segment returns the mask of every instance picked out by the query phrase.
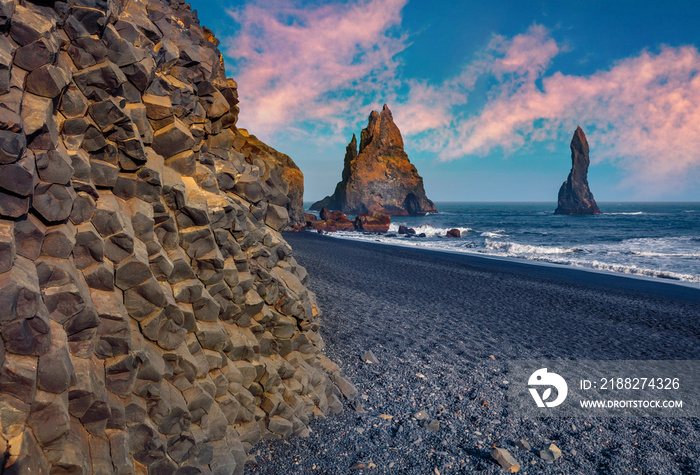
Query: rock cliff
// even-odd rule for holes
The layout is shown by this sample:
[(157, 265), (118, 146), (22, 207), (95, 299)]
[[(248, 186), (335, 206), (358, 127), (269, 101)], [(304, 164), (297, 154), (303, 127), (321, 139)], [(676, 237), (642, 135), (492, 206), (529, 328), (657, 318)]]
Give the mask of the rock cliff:
[[(293, 226), (305, 223), (303, 203), (304, 185), (303, 173), (289, 156), (278, 151), (261, 141), (256, 136), (250, 135), (246, 129), (238, 129), (234, 148), (243, 153), (246, 158), (250, 158), (251, 154), (255, 154), (267, 163), (266, 174), (262, 178), (263, 182), (274, 191), (268, 195), (268, 201), (286, 207), (289, 217), (289, 225)], [(274, 190), (275, 187), (281, 187), (279, 190)]]
[(238, 113), (237, 84), (226, 77), (217, 41), (182, 0), (81, 0), (38, 2), (0, 0), (0, 335), (0, 473), (242, 473), (247, 451), (262, 438), (307, 434), (310, 418), (343, 408), (324, 368), (332, 372), (335, 383), (349, 387), (335, 365), (320, 354), (319, 312), (313, 295), (306, 287), (307, 275), (280, 234), (301, 196), (301, 174), (289, 159), (235, 127)]
[(394, 123), (392, 113), (385, 104), (380, 114), (373, 110), (369, 117), (368, 125), (361, 133), (359, 151), (355, 134), (347, 147), (341, 181), (337, 184), (334, 194), (310, 206), (314, 210), (325, 208), (336, 210), (352, 215), (374, 212), (379, 212), (392, 216), (417, 215), (436, 212), (433, 202), (426, 197), (422, 179), (404, 151), (404, 146), (400, 131)]
[(558, 198), (558, 205), (554, 214), (580, 215), (587, 214), (600, 214), (600, 211), (589, 188), (587, 176), (589, 164), (590, 164), (588, 143), (585, 134), (581, 128), (577, 127), (572, 139), (570, 146), (571, 150), (572, 168), (567, 179), (562, 185), (559, 191)]

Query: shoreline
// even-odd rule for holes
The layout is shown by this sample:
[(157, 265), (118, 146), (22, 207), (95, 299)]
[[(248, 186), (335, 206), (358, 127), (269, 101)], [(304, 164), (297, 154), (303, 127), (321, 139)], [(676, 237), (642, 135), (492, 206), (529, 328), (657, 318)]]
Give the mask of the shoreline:
[[(296, 260), (309, 272), (309, 289), (317, 294), (326, 356), (336, 363), (359, 393), (353, 401), (343, 399), (344, 412), (311, 422), (309, 438), (262, 442), (251, 452), (255, 459), (245, 467), (248, 475), (275, 473), (306, 474), (404, 473), (408, 474), (505, 473), (489, 456), (493, 445), (507, 449), (521, 465), (520, 473), (566, 474), (700, 473), (700, 429), (697, 418), (553, 417), (530, 420), (510, 414), (506, 395), (510, 377), (508, 360), (675, 360), (700, 359), (700, 292), (692, 288), (581, 270), (434, 252), (426, 250), (339, 239), (311, 233), (284, 233)], [(562, 450), (562, 458), (547, 464), (537, 453), (552, 442)], [(370, 349), (379, 361), (368, 365), (362, 357)], [(517, 447), (520, 438), (530, 442), (532, 451)]]
[[(691, 229), (699, 224), (696, 203), (615, 203), (602, 221), (585, 216), (577, 217), (555, 215), (548, 212), (549, 207), (542, 203), (518, 203), (511, 206), (495, 203), (443, 203), (445, 214), (439, 213), (433, 217), (403, 217), (393, 220), (389, 232), (375, 238), (338, 231), (337, 235), (358, 240), (375, 240), (392, 245), (431, 249), (475, 255), (510, 258), (537, 263), (569, 266), (594, 271), (669, 282), (700, 288), (700, 270), (697, 249), (697, 240)], [(424, 238), (407, 239), (398, 233), (399, 224), (427, 234)], [(454, 227), (462, 231), (461, 239), (444, 239), (446, 232)]]
[[(617, 272), (571, 265), (506, 256), (500, 256), (436, 248), (425, 247), (399, 243), (390, 243), (356, 239), (340, 234), (335, 233), (321, 236), (323, 238), (341, 239), (347, 242), (380, 246), (385, 246), (413, 250), (417, 252), (436, 253), (446, 254), (460, 258), (480, 260), (481, 259), (494, 261), (514, 265), (513, 270), (520, 266), (543, 267), (553, 269), (553, 273), (540, 273), (544, 276), (551, 277), (560, 271), (565, 274), (571, 272), (571, 279), (579, 272), (598, 275), (610, 278), (611, 283), (617, 279), (632, 279), (651, 284), (640, 286), (646, 290), (651, 290), (656, 284), (682, 287), (697, 292), (693, 300), (700, 301), (700, 283), (689, 282), (668, 278), (655, 277)], [(678, 294), (684, 299), (689, 298), (686, 292), (679, 290)], [(624, 288), (633, 288), (634, 284), (623, 285)], [(300, 231), (314, 235), (311, 231)], [(671, 290), (671, 294), (676, 293)]]

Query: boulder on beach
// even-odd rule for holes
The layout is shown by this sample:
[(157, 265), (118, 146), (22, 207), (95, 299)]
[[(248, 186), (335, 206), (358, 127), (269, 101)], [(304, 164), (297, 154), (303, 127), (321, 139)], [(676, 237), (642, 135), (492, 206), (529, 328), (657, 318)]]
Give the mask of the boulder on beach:
[(337, 185), (334, 193), (310, 206), (312, 210), (319, 210), (323, 208), (338, 210), (351, 215), (358, 215), (376, 211), (391, 216), (419, 215), (436, 212), (433, 202), (426, 197), (422, 180), (415, 167), (411, 164), (405, 151), (402, 136), (386, 104), (380, 113), (373, 110), (369, 117), (368, 126), (362, 130), (358, 153), (357, 140), (355, 134), (347, 147), (341, 181)]
[(306, 226), (319, 232), (324, 233), (340, 231), (355, 231), (373, 233), (386, 233), (390, 225), (390, 217), (382, 213), (376, 212), (363, 214), (356, 217), (354, 221), (350, 220), (345, 214), (339, 211), (330, 211), (324, 208), (320, 212), (321, 219), (315, 219), (315, 216), (311, 215), (314, 219), (307, 220)]
[(306, 213), (305, 216), (309, 217), (306, 222), (306, 227), (326, 232), (345, 231), (355, 231), (355, 225), (344, 213), (337, 211), (330, 211), (324, 208), (320, 211), (320, 219), (317, 219), (314, 215)]
[(577, 215), (588, 215), (601, 213), (589, 188), (587, 175), (590, 162), (589, 155), (589, 147), (585, 134), (581, 128), (577, 127), (570, 145), (571, 151), (572, 167), (567, 179), (562, 185), (559, 191), (558, 198), (558, 205), (554, 214)]
[(390, 225), (390, 218), (388, 215), (375, 211), (363, 214), (357, 216), (354, 223), (357, 231), (372, 233), (387, 233)]
[(408, 235), (415, 235), (416, 233), (415, 229), (411, 228), (408, 228), (408, 227), (404, 225), (400, 225), (399, 228), (398, 232), (399, 234)]
[(355, 231), (355, 226), (353, 222), (348, 217), (343, 214), (336, 219), (332, 220), (335, 226), (338, 231)]
[(322, 208), (319, 214), (321, 220), (331, 220), (348, 219), (346, 215), (339, 211), (331, 211), (325, 208)]

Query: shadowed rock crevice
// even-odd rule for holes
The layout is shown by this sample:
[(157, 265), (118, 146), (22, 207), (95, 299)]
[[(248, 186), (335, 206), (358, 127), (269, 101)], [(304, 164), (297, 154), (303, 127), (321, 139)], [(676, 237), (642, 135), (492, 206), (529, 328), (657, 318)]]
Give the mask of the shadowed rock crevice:
[(600, 214), (600, 211), (589, 188), (587, 176), (589, 164), (590, 164), (588, 143), (585, 134), (581, 128), (577, 127), (570, 144), (572, 161), (572, 168), (567, 179), (562, 185), (559, 191), (558, 198), (558, 206), (555, 211), (555, 214), (577, 215), (592, 214)]
[(368, 126), (362, 130), (360, 137), (359, 153), (355, 134), (347, 147), (341, 181), (337, 185), (333, 194), (311, 205), (311, 210), (320, 210), (324, 208), (338, 210), (351, 215), (378, 212), (393, 216), (418, 215), (436, 212), (433, 202), (426, 197), (422, 179), (404, 151), (404, 146), (400, 131), (394, 123), (392, 113), (385, 104), (381, 112), (372, 111), (368, 120)]

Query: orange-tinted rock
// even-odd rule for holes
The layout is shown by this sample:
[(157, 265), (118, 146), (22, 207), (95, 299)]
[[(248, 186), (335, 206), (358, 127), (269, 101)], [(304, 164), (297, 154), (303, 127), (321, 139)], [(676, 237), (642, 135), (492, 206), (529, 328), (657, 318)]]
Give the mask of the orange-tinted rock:
[(289, 185), (289, 189), (287, 195), (290, 201), (287, 206), (290, 219), (290, 223), (294, 223), (303, 222), (303, 204), (304, 182), (303, 174), (294, 162), (289, 156), (279, 153), (278, 158), (282, 166), (282, 177)]
[(351, 231), (355, 231), (355, 224), (346, 217), (343, 219), (337, 220), (321, 220), (307, 221), (307, 227), (315, 230), (321, 232)]
[(459, 229), (454, 228), (449, 230), (448, 230), (446, 234), (446, 237), (451, 238), (459, 238), (461, 237), (461, 233)]
[(327, 223), (327, 227), (331, 226), (335, 228), (334, 230), (341, 231), (354, 231), (355, 227), (354, 223), (343, 213), (339, 211), (330, 211), (325, 208), (323, 208), (320, 213), (321, 219)]
[(558, 206), (554, 214), (578, 215), (591, 214), (599, 214), (601, 213), (590, 190), (587, 178), (588, 167), (590, 163), (588, 142), (582, 129), (578, 126), (572, 138), (570, 146), (571, 150), (572, 168), (567, 179), (562, 185), (559, 191), (558, 198)]
[(358, 154), (355, 134), (346, 150), (342, 180), (337, 185), (334, 194), (312, 205), (311, 209), (320, 209), (324, 207), (339, 210), (347, 214), (356, 215), (376, 211), (392, 216), (418, 215), (436, 212), (434, 204), (426, 197), (422, 179), (418, 174), (415, 166), (411, 164), (405, 151), (400, 131), (393, 121), (391, 112), (385, 104), (380, 114), (374, 111), (370, 114), (368, 126), (362, 131)]
[(331, 232), (336, 232), (337, 230), (334, 225), (324, 221), (323, 223), (324, 223), (322, 227), (317, 230), (321, 234)]
[(339, 219), (346, 218), (347, 220), (347, 216), (343, 213), (339, 211), (330, 211), (326, 208), (322, 208), (319, 214), (321, 220), (337, 220)]
[(356, 230), (364, 232), (375, 233), (385, 233), (388, 231), (390, 224), (390, 216), (380, 212), (374, 211), (373, 212), (362, 214), (357, 216), (354, 223)]
[(275, 203), (286, 207), (289, 215), (289, 226), (306, 223), (303, 204), (304, 182), (303, 173), (289, 156), (280, 152), (259, 140), (255, 135), (250, 134), (244, 129), (238, 129), (234, 144), (234, 148), (244, 154), (248, 160), (253, 160), (252, 154), (266, 163), (264, 181), (268, 187), (278, 187), (283, 188), (284, 193), (289, 200), (285, 203)]
[(344, 216), (339, 219), (332, 221), (337, 231), (354, 231), (355, 227), (354, 223), (348, 218)]
[(307, 226), (317, 231), (320, 230), (324, 230), (325, 226), (326, 226), (326, 222), (321, 220), (315, 220), (311, 221), (307, 221)]

